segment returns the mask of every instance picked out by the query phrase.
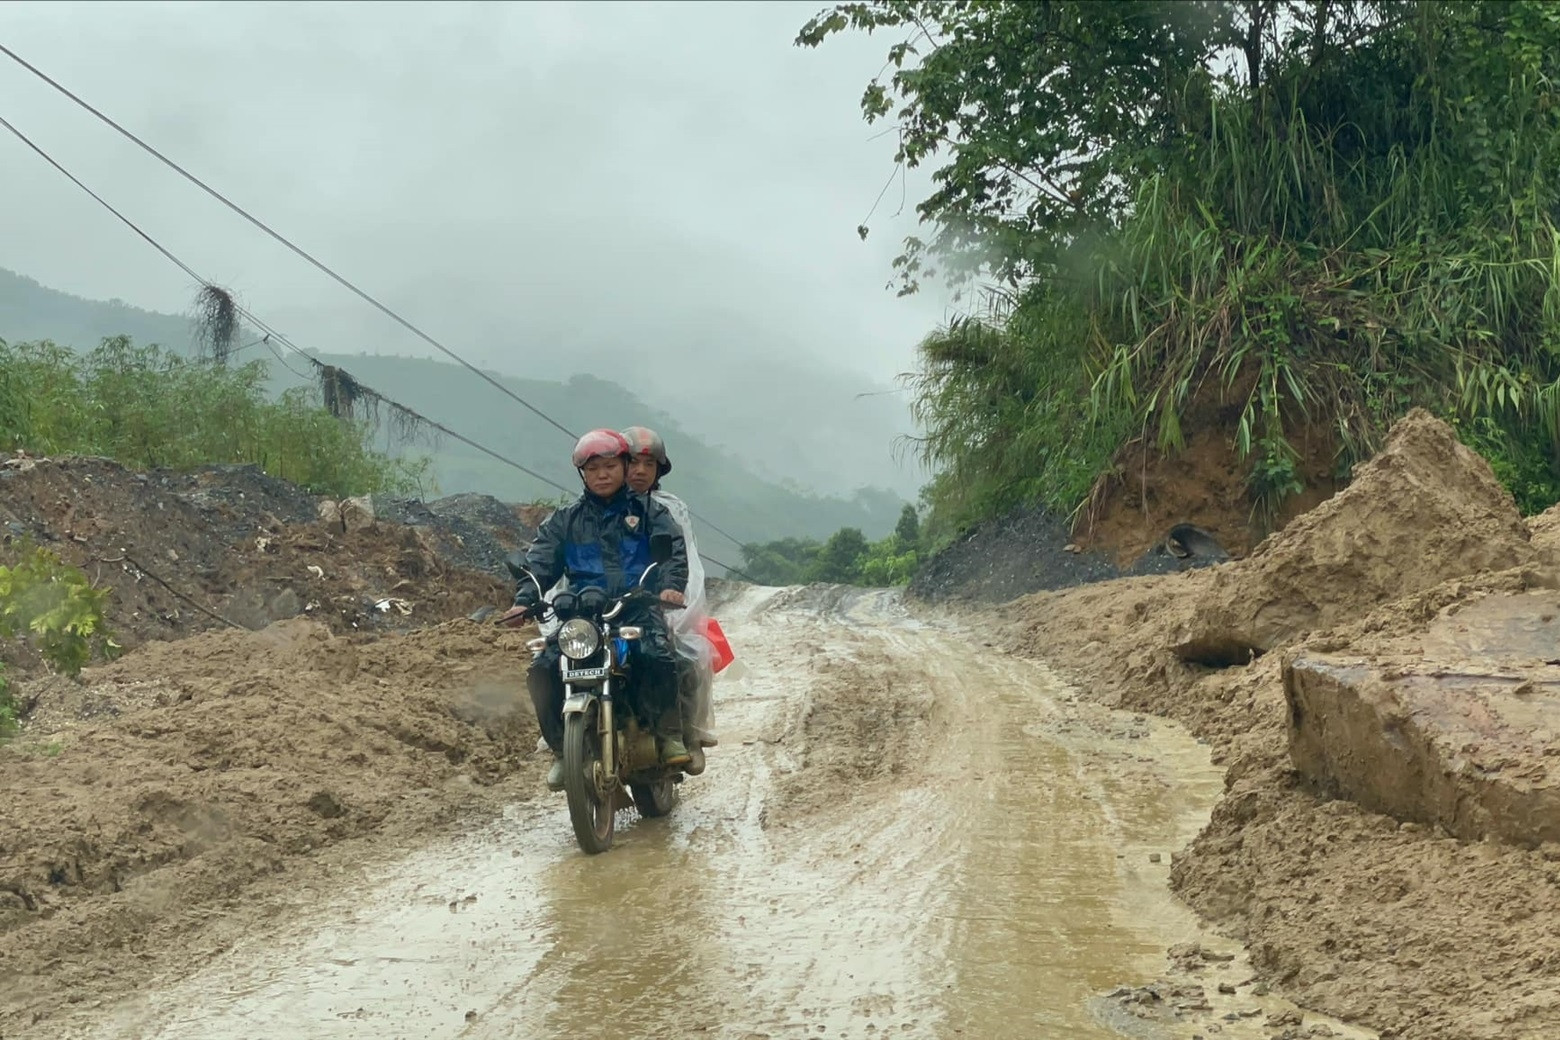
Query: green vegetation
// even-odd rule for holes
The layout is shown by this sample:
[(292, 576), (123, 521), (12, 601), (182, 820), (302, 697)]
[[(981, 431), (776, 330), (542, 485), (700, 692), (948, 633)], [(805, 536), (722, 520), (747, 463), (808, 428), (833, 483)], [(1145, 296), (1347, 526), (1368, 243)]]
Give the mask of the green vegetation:
[(1082, 505), (1134, 441), (1173, 455), (1198, 424), (1224, 430), (1245, 467), (1253, 512), (1260, 518), (1304, 486), (1296, 446), (1302, 433), (1331, 439), (1339, 473), (1376, 450), (1389, 423), (1417, 404), (1455, 421), (1530, 512), (1560, 498), (1560, 123), (1560, 6), (1535, 0), (1478, 3), (1281, 0), (948, 3), (890, 0), (838, 5), (804, 26), (797, 43), (811, 47), (844, 30), (898, 32), (884, 74), (862, 96), (864, 117), (896, 123), (901, 164), (934, 166), (935, 191), (917, 207), (932, 235), (908, 239), (896, 266), (905, 293), (933, 275), (954, 280), (979, 306), (923, 341), (915, 410), (927, 431), (921, 454), (939, 473), (927, 491), (934, 537), (1033, 500), (1064, 514)]
[(921, 558), (921, 535), (919, 518), (914, 506), (905, 505), (895, 532), (877, 542), (870, 542), (858, 528), (842, 528), (825, 541), (791, 538), (743, 547), (743, 572), (760, 584), (783, 586), (819, 582), (885, 587), (908, 584)]
[[(106, 632), (103, 614), (108, 591), (93, 587), (83, 572), (62, 562), (56, 555), (41, 547), (23, 546), (11, 566), (0, 566), (0, 638), (27, 638), (52, 668), (74, 677), (93, 656), (110, 657), (119, 649)], [(15, 732), (18, 708), (0, 665), (0, 738)]]
[(5, 665), (0, 662), (0, 741), (14, 734), (17, 724), (18, 706), (5, 675)]
[(424, 473), (421, 466), (372, 451), (372, 432), (366, 424), (339, 422), (302, 388), (272, 399), (267, 391), (268, 368), (259, 361), (231, 368), (213, 361), (182, 357), (153, 346), (134, 346), (127, 337), (114, 337), (84, 356), (48, 341), (11, 345), (0, 342), (0, 449), (24, 449), (38, 454), (71, 453), (107, 456), (134, 468), (184, 468), (216, 463), (257, 463), (270, 473), (316, 492), (343, 495), (416, 489)]
[[(664, 434), (678, 467), (669, 486), (712, 522), (743, 541), (771, 539), (783, 534), (820, 539), (843, 527), (858, 527), (873, 538), (888, 534), (906, 501), (898, 493), (866, 486), (850, 494), (822, 494), (758, 473), (757, 456), (715, 448), (690, 432), (683, 417), (696, 414), (720, 429), (745, 403), (714, 401), (715, 389), (695, 390), (673, 417), (646, 406), (631, 367), (613, 366), (602, 347), (585, 368), (609, 377), (577, 375), (564, 381), (493, 374), (506, 386), (570, 428), (582, 430), (603, 424), (645, 424)], [(318, 353), (317, 360), (507, 456), (568, 488), (579, 481), (568, 462), (569, 441), (556, 429), (452, 363), (378, 353)], [(215, 323), (81, 299), (0, 269), (0, 338), (18, 342), (44, 337), (83, 353), (105, 337), (128, 333), (134, 343), (159, 343), (166, 357), (185, 359), (213, 354)], [(455, 440), (397, 427), (394, 415), (381, 408), (384, 429), (362, 443), (426, 480), (423, 490), (449, 494), (477, 491), (519, 503), (556, 498), (558, 490)], [(312, 420), (321, 397), (316, 370), (306, 360), (285, 352), (279, 361), (253, 330), (228, 328), (232, 366), (264, 362), (263, 394), (269, 399), (289, 399)], [(867, 402), (854, 402), (824, 418), (795, 418), (808, 437), (790, 432), (780, 441), (805, 454), (812, 438), (859, 444), (868, 434), (857, 426)], [(701, 530), (701, 540), (715, 556), (736, 562), (736, 551), (714, 532)], [(798, 361), (787, 386), (816, 383), (817, 374)], [(0, 418), (13, 412), (5, 405), (4, 374), (0, 372)], [(0, 448), (7, 446), (4, 417), (0, 419)], [(756, 419), (743, 428), (771, 429)], [(772, 448), (761, 461), (774, 465)], [(288, 474), (298, 471), (289, 455)], [(820, 459), (820, 470), (835, 465)]]

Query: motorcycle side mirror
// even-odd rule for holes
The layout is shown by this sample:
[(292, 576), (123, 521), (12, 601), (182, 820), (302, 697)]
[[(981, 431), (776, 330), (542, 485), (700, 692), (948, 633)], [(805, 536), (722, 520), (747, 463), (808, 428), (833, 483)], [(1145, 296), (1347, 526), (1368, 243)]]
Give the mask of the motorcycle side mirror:
[(665, 564), (673, 558), (674, 542), (672, 536), (664, 534), (652, 535), (650, 542), (650, 551), (652, 559), (658, 564)]

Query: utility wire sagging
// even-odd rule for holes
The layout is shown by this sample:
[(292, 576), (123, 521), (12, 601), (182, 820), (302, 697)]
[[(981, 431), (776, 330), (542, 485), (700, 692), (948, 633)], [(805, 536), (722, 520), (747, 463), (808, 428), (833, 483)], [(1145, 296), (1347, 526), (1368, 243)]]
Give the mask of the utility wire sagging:
[[(235, 301), (223, 290), (205, 278), (58, 162), (4, 116), (0, 116), (0, 125), (189, 277), (202, 286), (201, 297), (207, 307), (223, 312), (227, 307), (263, 334), (260, 341), (268, 346), (285, 367), (301, 380), (304, 376), (285, 362), (275, 347), (279, 344), (305, 360), (321, 376), (322, 388), (326, 369), (332, 369), (295, 344), (283, 334)], [(577, 492), (470, 438), (349, 377), (356, 397), (386, 406), (403, 422), (432, 429), (521, 472), (550, 487), (571, 495)], [(747, 580), (753, 580), (738, 569), (701, 552), (700, 556), (708, 562)], [(341, 369), (335, 368), (333, 378), (339, 389)]]
[[(577, 434), (465, 359), (233, 201), (5, 45), (0, 42), (0, 51), (20, 66), (168, 167), (230, 210), (361, 299), (570, 438), (575, 439)], [(690, 514), (697, 520), (738, 547), (746, 549), (746, 543), (690, 508)], [(220, 341), (224, 346), (212, 345), (211, 350), (224, 356), (231, 339), (219, 339), (220, 331), (212, 335), (214, 344)], [(220, 330), (224, 328), (219, 320), (211, 320), (204, 327)], [(124, 221), (145, 238), (150, 239), (134, 225)], [(203, 285), (209, 284), (185, 269)], [(45, 154), (29, 141), (28, 145), (41, 154)], [(50, 158), (50, 163), (65, 172)]]

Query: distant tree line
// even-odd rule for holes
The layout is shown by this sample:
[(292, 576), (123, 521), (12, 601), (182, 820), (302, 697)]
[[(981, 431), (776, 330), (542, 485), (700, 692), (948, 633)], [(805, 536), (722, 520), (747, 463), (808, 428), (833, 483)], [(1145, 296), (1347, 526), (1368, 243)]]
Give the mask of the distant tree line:
[(790, 538), (743, 546), (744, 574), (761, 584), (783, 586), (813, 583), (829, 583), (884, 587), (907, 584), (921, 561), (924, 548), (918, 513), (913, 505), (905, 505), (894, 532), (881, 540), (871, 543), (858, 528), (842, 528), (824, 542), (812, 539)]

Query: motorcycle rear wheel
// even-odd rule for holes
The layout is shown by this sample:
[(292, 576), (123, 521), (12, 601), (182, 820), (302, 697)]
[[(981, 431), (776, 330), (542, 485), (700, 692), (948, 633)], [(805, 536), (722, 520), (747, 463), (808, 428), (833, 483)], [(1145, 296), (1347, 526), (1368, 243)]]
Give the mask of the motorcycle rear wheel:
[(671, 779), (643, 783), (634, 783), (629, 786), (635, 804), (641, 816), (649, 819), (664, 816), (670, 813), (677, 803), (678, 799), (677, 786)]
[(599, 854), (611, 848), (615, 829), (615, 812), (610, 784), (612, 779), (604, 776), (600, 746), (599, 717), (595, 710), (566, 717), (563, 750), (565, 791), (570, 818), (579, 846), (586, 854)]

